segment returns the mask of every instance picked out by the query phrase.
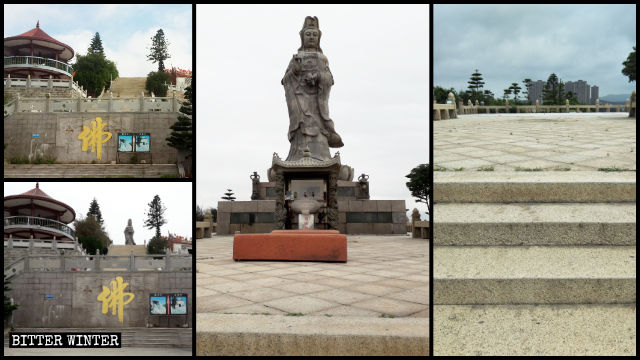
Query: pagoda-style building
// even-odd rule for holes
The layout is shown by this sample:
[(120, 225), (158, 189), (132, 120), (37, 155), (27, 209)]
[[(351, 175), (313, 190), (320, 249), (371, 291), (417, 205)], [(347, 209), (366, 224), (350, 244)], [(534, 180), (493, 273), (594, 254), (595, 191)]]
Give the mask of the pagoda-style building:
[(40, 28), (38, 20), (36, 27), (22, 34), (4, 38), (4, 77), (19, 78), (43, 79), (47, 79), (50, 77), (54, 79), (71, 79), (73, 74), (72, 66), (67, 63), (70, 59), (74, 57), (74, 50), (69, 46), (51, 37)]
[(75, 242), (75, 231), (67, 225), (74, 221), (76, 215), (74, 210), (68, 205), (49, 196), (39, 188), (39, 183), (37, 183), (35, 188), (21, 194), (8, 196), (4, 197), (4, 238), (25, 239), (51, 239), (55, 238), (58, 242)]

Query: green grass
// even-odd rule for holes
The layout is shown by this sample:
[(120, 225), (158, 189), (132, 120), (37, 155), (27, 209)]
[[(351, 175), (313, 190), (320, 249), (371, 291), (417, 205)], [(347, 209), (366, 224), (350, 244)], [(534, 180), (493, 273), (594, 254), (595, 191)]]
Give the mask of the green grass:
[(302, 313), (290, 313), (286, 314), (286, 316), (304, 316), (304, 314)]
[(482, 166), (477, 169), (477, 171), (494, 171), (494, 166)]
[(552, 170), (557, 171), (569, 171), (572, 169), (568, 167), (557, 167), (559, 168), (555, 168)]
[(437, 165), (435, 165), (433, 169), (433, 171), (447, 171), (447, 168)]
[(527, 168), (519, 167), (519, 166), (515, 168), (515, 171), (523, 171), (527, 172), (538, 171), (543, 171), (543, 169), (541, 168)]
[(9, 160), (11, 164), (29, 164), (29, 159), (25, 157), (15, 156), (17, 157), (14, 157)]
[(630, 171), (629, 170), (628, 168), (619, 168), (615, 166), (614, 167), (606, 168), (599, 168), (598, 171), (609, 172)]
[(397, 317), (395, 315), (383, 313), (383, 314), (380, 315), (381, 318), (393, 318)]
[(452, 170), (457, 171), (463, 171), (464, 169), (464, 167), (459, 167), (461, 168), (455, 168)]

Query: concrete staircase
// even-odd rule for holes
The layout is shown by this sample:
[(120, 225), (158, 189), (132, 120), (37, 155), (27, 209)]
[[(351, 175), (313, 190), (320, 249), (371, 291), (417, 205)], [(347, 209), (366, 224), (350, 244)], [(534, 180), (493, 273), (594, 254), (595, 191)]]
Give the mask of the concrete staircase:
[(170, 177), (178, 177), (178, 170), (176, 164), (41, 164), (35, 165), (29, 164), (25, 165), (11, 164), (4, 164), (4, 178), (120, 178), (147, 178)]
[[(13, 332), (40, 333), (46, 332), (53, 333), (68, 333), (81, 332), (85, 333), (118, 332), (122, 333), (122, 347), (148, 347), (171, 348), (175, 347), (180, 348), (192, 348), (192, 328), (16, 328)], [(9, 346), (9, 336), (5, 336), (4, 343), (5, 348)]]
[(636, 243), (635, 172), (569, 171), (495, 173), (475, 172), (434, 172), (434, 267), (433, 290), (434, 355), (635, 355)]
[(144, 92), (146, 97), (151, 95), (145, 90), (146, 77), (118, 77), (112, 84), (110, 90), (113, 94), (113, 98), (119, 97), (123, 98), (128, 97), (139, 97), (142, 91)]

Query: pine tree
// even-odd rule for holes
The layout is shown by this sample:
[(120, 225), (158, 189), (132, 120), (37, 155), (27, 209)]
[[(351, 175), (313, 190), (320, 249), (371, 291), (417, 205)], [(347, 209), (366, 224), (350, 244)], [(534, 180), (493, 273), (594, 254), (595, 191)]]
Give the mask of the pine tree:
[(164, 207), (159, 196), (155, 195), (152, 201), (148, 204), (149, 208), (148, 212), (146, 214), (147, 218), (145, 221), (145, 226), (149, 229), (156, 229), (156, 237), (160, 237), (160, 227), (168, 222), (166, 220), (164, 217), (164, 212), (166, 211), (166, 207)]
[(87, 216), (94, 216), (98, 222), (102, 225), (103, 225), (103, 220), (100, 209), (99, 205), (96, 199), (94, 198), (90, 204), (90, 207)]
[(524, 86), (525, 84), (525, 96), (528, 102), (531, 103), (529, 100), (529, 94), (530, 88), (532, 85), (532, 81), (530, 78), (525, 78), (523, 81)]
[(104, 55), (104, 49), (98, 32), (96, 32), (94, 36), (88, 49), (88, 54), (92, 54), (97, 53)]
[(509, 88), (510, 89), (511, 89), (514, 95), (514, 99), (517, 103), (518, 99), (518, 95), (521, 89), (521, 88), (518, 84), (518, 83), (513, 82)]
[(185, 98), (186, 100), (182, 105), (180, 109), (180, 114), (176, 123), (170, 127), (172, 131), (169, 138), (167, 138), (168, 145), (177, 149), (185, 152), (188, 157), (192, 152), (192, 86), (185, 87)]
[(224, 200), (231, 201), (233, 201), (237, 198), (233, 197), (233, 193), (232, 189), (227, 189), (227, 192), (226, 192), (224, 197), (220, 197)]
[(153, 63), (158, 62), (158, 71), (165, 71), (164, 60), (170, 58), (168, 51), (169, 42), (165, 38), (163, 30), (159, 29), (156, 34), (152, 39), (152, 45), (147, 59)]
[(552, 73), (545, 84), (542, 91), (544, 104), (551, 105), (562, 105), (563, 100), (564, 96), (564, 86), (563, 82), (559, 79), (555, 73)]
[(475, 69), (475, 71), (471, 76), (470, 81), (468, 81), (469, 86), (467, 87), (472, 91), (477, 91), (482, 88), (485, 83), (483, 81), (482, 74), (478, 72), (478, 69)]

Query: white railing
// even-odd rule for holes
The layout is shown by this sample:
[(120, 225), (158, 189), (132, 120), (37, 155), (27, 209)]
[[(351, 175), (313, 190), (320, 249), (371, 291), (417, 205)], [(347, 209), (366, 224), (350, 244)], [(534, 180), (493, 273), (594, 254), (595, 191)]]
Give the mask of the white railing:
[(83, 98), (87, 98), (88, 96), (86, 91), (76, 82), (70, 79), (53, 79), (50, 75), (50, 79), (41, 79), (37, 78), (33, 79), (29, 76), (26, 78), (12, 78), (9, 76), (3, 80), (5, 89), (16, 88), (47, 88), (51, 89), (56, 88), (69, 88), (74, 90)]
[(4, 56), (4, 68), (19, 68), (26, 67), (39, 68), (59, 72), (71, 77), (73, 72), (72, 65), (53, 59), (31, 56)]
[(75, 231), (64, 223), (55, 220), (37, 217), (25, 216), (13, 216), (4, 218), (4, 229), (30, 228), (52, 230), (65, 236), (71, 239), (75, 239)]
[(90, 98), (22, 98), (18, 96), (9, 106), (5, 105), (5, 115), (14, 113), (25, 112), (41, 112), (45, 113), (58, 112), (178, 112), (180, 108), (180, 102), (175, 96), (171, 97), (146, 97), (141, 93), (140, 97), (118, 98), (114, 98), (110, 92), (109, 97), (100, 99)]

